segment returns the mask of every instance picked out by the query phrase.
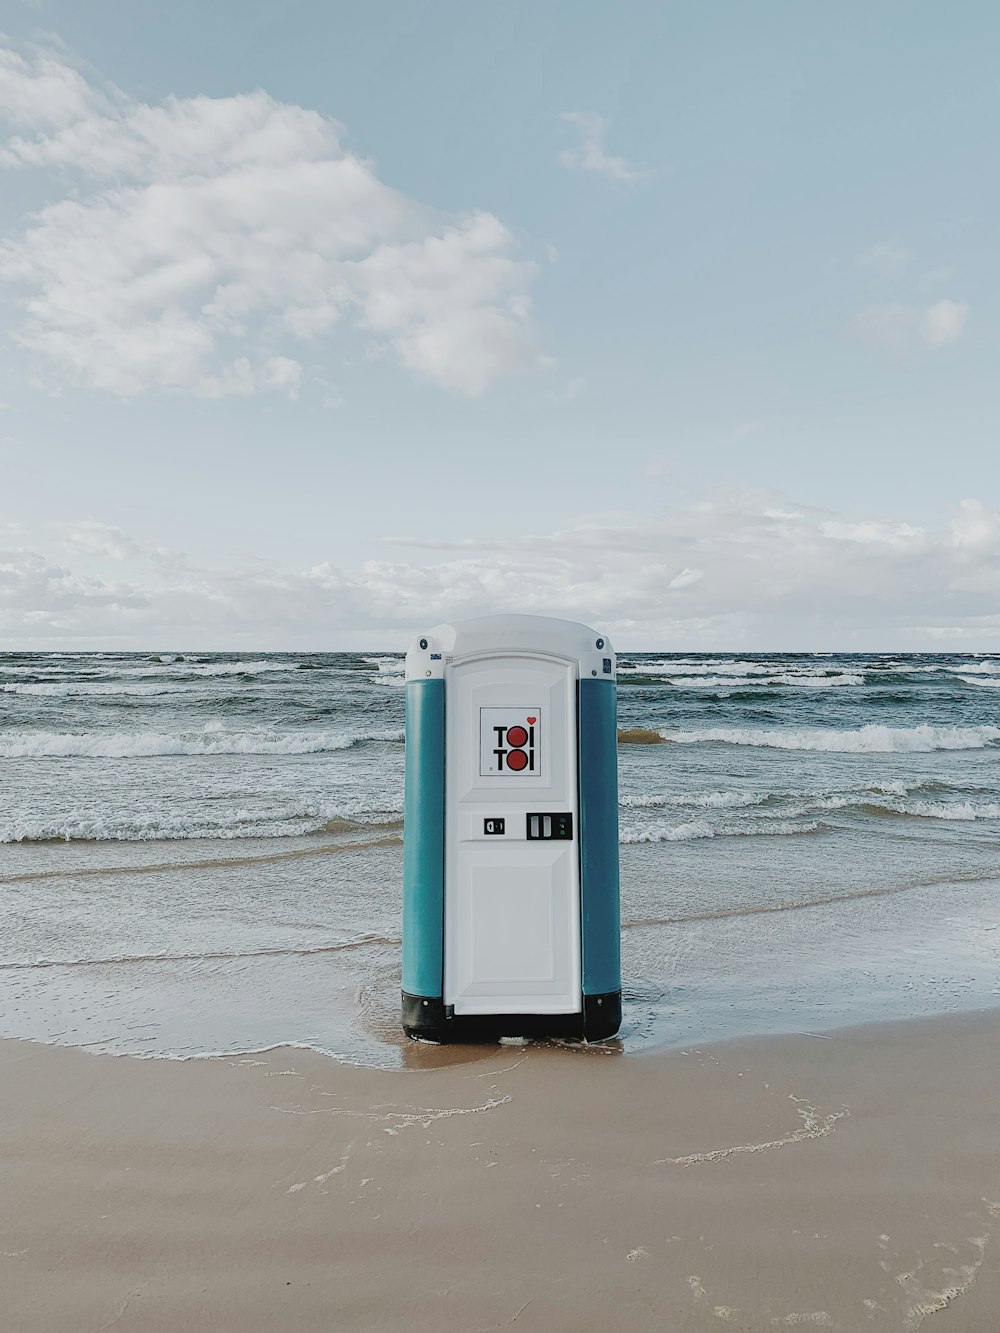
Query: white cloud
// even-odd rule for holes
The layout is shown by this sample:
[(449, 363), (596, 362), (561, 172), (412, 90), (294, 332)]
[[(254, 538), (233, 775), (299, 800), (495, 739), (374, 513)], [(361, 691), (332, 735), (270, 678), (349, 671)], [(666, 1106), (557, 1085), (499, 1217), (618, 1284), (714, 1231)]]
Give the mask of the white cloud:
[(958, 275), (959, 269), (954, 265), (943, 265), (928, 270), (919, 277), (918, 284), (921, 290), (932, 291), (939, 288), (943, 285), (952, 283)]
[(854, 331), (865, 341), (896, 356), (901, 356), (920, 346), (935, 348), (957, 340), (962, 334), (970, 309), (969, 304), (943, 299), (925, 308), (909, 307), (897, 304), (879, 306), (863, 312), (854, 322)]
[(892, 242), (881, 242), (871, 247), (859, 257), (858, 262), (861, 266), (869, 268), (886, 278), (900, 278), (911, 263), (914, 257), (912, 252)]
[(9, 48), (0, 46), (0, 111), (15, 122), (32, 127), (40, 126), (61, 128), (108, 109), (108, 101), (77, 72), (48, 52), (38, 50), (32, 51), (30, 60)]
[(59, 537), (63, 543), (76, 552), (92, 556), (106, 556), (118, 561), (139, 554), (141, 547), (119, 528), (91, 519), (71, 523), (54, 523), (49, 525), (49, 530)]
[(0, 47), (0, 105), (20, 128), (0, 150), (0, 167), (57, 170), (66, 194), (31, 218), (22, 234), (0, 246), (0, 277), (26, 288), (25, 320), (17, 339), (81, 383), (127, 397), (155, 388), (213, 397), (278, 390), (296, 396), (303, 376), (295, 345), (321, 338), (339, 324), (353, 324), (389, 345), (411, 371), (459, 393), (478, 394), (500, 375), (535, 362), (528, 292), (535, 266), (518, 257), (513, 236), (496, 217), (482, 211), (445, 219), (380, 181), (373, 165), (342, 147), (340, 127), (312, 110), (276, 101), (262, 91), (228, 97), (169, 98), (160, 106), (143, 105), (114, 90), (100, 93), (67, 64), (44, 52), (25, 56)]
[(691, 586), (701, 580), (704, 576), (704, 571), (699, 569), (689, 568), (684, 568), (681, 572), (671, 579), (668, 585), (669, 589), (676, 590)]
[(988, 557), (1000, 555), (1000, 511), (990, 511), (980, 500), (966, 499), (961, 502), (957, 513), (951, 525), (951, 542), (958, 551), (974, 555), (978, 553)]
[[(412, 559), (374, 560), (348, 571), (326, 563), (295, 572), (252, 562), (217, 569), (136, 540), (92, 520), (59, 530), (58, 539), (74, 546), (70, 564), (45, 549), (46, 539), (9, 531), (0, 558), (0, 646), (182, 643), (192, 647), (327, 647), (359, 642), (402, 646), (416, 629), (442, 620), (497, 610), (557, 614), (600, 624), (623, 646), (720, 649), (933, 648), (941, 639), (975, 648), (1000, 646), (1000, 512), (969, 498), (939, 530), (881, 517), (855, 521), (784, 503), (766, 494), (739, 494), (626, 521), (595, 521), (536, 537), (508, 540), (469, 539), (436, 549), (435, 563), (414, 563)], [(128, 577), (109, 578), (97, 563), (109, 557), (127, 560)], [(395, 544), (413, 555), (428, 548), (420, 540)]]
[(548, 396), (550, 401), (562, 405), (568, 404), (579, 398), (587, 390), (587, 381), (585, 377), (579, 376), (571, 376), (561, 388), (551, 391)]
[(675, 469), (675, 461), (672, 457), (662, 456), (650, 458), (642, 468), (641, 475), (645, 478), (651, 480), (659, 480), (671, 477)]
[(569, 112), (561, 114), (561, 119), (577, 128), (581, 140), (577, 147), (562, 151), (559, 155), (560, 162), (569, 169), (596, 172), (621, 181), (636, 180), (648, 173), (630, 165), (624, 158), (608, 154), (604, 146), (607, 123), (599, 114), (588, 112)]
[[(868, 520), (863, 522), (850, 523), (831, 521), (819, 523), (819, 529), (822, 534), (835, 540), (868, 545), (880, 545), (886, 547), (904, 547), (908, 542), (922, 542), (925, 536), (923, 530), (910, 524)], [(801, 517), (801, 515), (788, 515), (788, 517)]]
[(922, 338), (929, 346), (939, 346), (956, 340), (962, 334), (969, 312), (968, 304), (944, 299), (925, 309), (920, 317), (918, 328)]

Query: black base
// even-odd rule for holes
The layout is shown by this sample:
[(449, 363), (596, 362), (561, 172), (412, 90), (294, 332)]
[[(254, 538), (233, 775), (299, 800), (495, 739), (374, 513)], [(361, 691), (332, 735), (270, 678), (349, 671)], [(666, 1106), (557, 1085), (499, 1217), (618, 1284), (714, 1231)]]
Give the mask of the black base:
[(599, 995), (583, 996), (583, 1013), (560, 1015), (514, 1014), (471, 1016), (455, 1016), (450, 1006), (445, 1006), (441, 997), (423, 997), (402, 993), (402, 1025), (407, 1037), (440, 1043), (459, 1042), (492, 1042), (510, 1036), (574, 1038), (594, 1042), (610, 1038), (618, 1032), (622, 1015), (620, 990)]

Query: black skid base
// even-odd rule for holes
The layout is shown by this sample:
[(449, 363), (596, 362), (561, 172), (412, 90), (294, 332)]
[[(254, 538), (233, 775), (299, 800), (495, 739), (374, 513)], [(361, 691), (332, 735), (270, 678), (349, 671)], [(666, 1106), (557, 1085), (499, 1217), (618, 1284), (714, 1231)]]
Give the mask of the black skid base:
[(441, 998), (422, 997), (402, 992), (402, 1025), (407, 1037), (440, 1043), (461, 1042), (494, 1042), (503, 1037), (561, 1037), (595, 1042), (615, 1036), (621, 1025), (621, 991), (584, 996), (582, 1013), (557, 1015), (518, 1014), (455, 1016), (450, 1006), (446, 1006)]

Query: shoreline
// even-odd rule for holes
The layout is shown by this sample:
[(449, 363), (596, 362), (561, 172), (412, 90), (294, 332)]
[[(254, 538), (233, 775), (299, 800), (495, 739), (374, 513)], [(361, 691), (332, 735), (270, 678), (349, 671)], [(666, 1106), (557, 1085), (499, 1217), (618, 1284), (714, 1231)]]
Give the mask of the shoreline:
[(754, 1036), (631, 1055), (549, 1046), (415, 1048), (418, 1067), (389, 1071), (347, 1065), (301, 1048), (277, 1047), (265, 1054), (177, 1059), (117, 1057), (20, 1040), (0, 1040), (0, 1293), (11, 1333), (90, 1333), (102, 1328), (151, 1330), (484, 1329), (511, 1325), (530, 1330), (770, 1330), (796, 1326), (910, 1333), (932, 1317), (934, 1333), (997, 1333), (1000, 1315), (1000, 1010), (794, 1034)]

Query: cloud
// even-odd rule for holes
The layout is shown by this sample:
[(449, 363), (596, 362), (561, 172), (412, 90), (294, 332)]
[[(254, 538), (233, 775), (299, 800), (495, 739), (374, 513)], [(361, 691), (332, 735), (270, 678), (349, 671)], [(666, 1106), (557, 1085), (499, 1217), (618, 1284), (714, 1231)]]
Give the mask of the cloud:
[(929, 346), (940, 346), (958, 339), (963, 331), (969, 312), (969, 305), (944, 299), (923, 311), (918, 322), (918, 328), (920, 335)]
[(669, 590), (679, 590), (690, 586), (700, 581), (704, 576), (704, 571), (699, 569), (689, 568), (684, 568), (681, 572), (671, 579), (668, 585)]
[(871, 269), (883, 277), (891, 279), (901, 277), (911, 263), (914, 257), (912, 252), (903, 248), (892, 242), (881, 242), (869, 248), (858, 259), (859, 265)]
[(957, 276), (960, 270), (954, 265), (943, 265), (928, 270), (919, 277), (918, 284), (919, 288), (924, 291), (932, 291), (952, 282)]
[(518, 256), (514, 236), (494, 215), (480, 211), (444, 218), (380, 180), (373, 164), (343, 147), (341, 127), (312, 110), (273, 99), (263, 91), (224, 97), (170, 97), (158, 107), (135, 101), (116, 89), (98, 90), (61, 59), (45, 51), (22, 54), (0, 46), (0, 107), (17, 129), (0, 148), (0, 168), (48, 170), (63, 195), (30, 218), (21, 235), (0, 245), (0, 278), (26, 290), (18, 341), (59, 368), (72, 381), (127, 397), (154, 389), (214, 398), (277, 391), (296, 396), (304, 376), (297, 348), (318, 342), (332, 357), (331, 334), (351, 327), (393, 351), (411, 372), (458, 393), (479, 394), (501, 375), (538, 362), (531, 329), (529, 290), (536, 267)]
[(899, 357), (920, 346), (936, 348), (957, 340), (963, 332), (970, 309), (969, 304), (943, 299), (925, 308), (909, 307), (897, 304), (876, 307), (861, 313), (854, 322), (854, 332), (869, 344)]
[(30, 60), (8, 47), (0, 46), (0, 111), (15, 123), (59, 129), (80, 121), (92, 114), (109, 110), (107, 99), (77, 72), (44, 50), (33, 50)]
[[(171, 642), (191, 647), (324, 648), (356, 643), (401, 647), (417, 629), (443, 620), (494, 611), (555, 614), (599, 624), (622, 646), (718, 649), (933, 649), (941, 640), (974, 648), (1000, 647), (1000, 512), (971, 497), (937, 530), (882, 515), (856, 520), (785, 503), (767, 494), (737, 494), (615, 522), (595, 521), (533, 537), (487, 540), (472, 538), (436, 548), (431, 564), (413, 559), (429, 549), (422, 540), (396, 542), (400, 556), (344, 570), (326, 562), (298, 571), (254, 562), (213, 568), (89, 520), (54, 534), (74, 548), (69, 564), (44, 547), (52, 539), (9, 530), (0, 553), (0, 643), (4, 646), (152, 646)], [(98, 561), (120, 558), (122, 574), (111, 579)]]
[(71, 523), (52, 523), (48, 529), (61, 538), (63, 543), (76, 552), (92, 556), (105, 556), (115, 560), (122, 560), (140, 553), (140, 546), (119, 528), (91, 519)]
[(587, 381), (585, 377), (579, 376), (571, 376), (561, 388), (550, 392), (548, 396), (550, 401), (562, 405), (568, 404), (579, 398), (587, 390)]
[(603, 146), (608, 123), (599, 114), (587, 112), (568, 112), (561, 115), (561, 119), (577, 128), (581, 140), (577, 147), (562, 151), (559, 155), (560, 162), (569, 169), (595, 172), (620, 181), (633, 181), (649, 173), (631, 166), (623, 157), (609, 155)]

